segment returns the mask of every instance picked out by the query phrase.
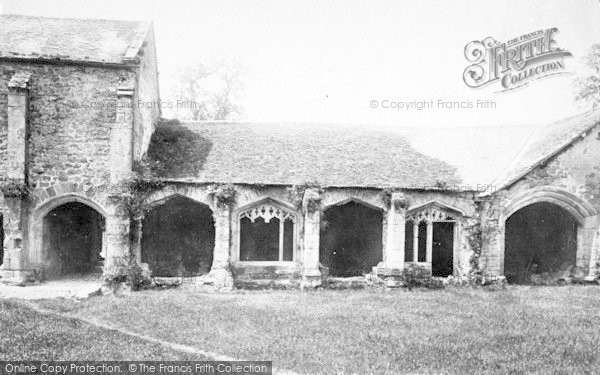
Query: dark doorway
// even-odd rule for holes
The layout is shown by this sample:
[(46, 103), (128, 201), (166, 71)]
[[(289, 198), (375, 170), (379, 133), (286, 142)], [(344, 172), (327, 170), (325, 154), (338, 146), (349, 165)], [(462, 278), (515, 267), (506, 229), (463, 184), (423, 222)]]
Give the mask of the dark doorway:
[(433, 225), (432, 261), (432, 276), (445, 277), (453, 275), (453, 260), (454, 238), (454, 222), (434, 222)]
[(142, 261), (148, 264), (153, 276), (166, 277), (186, 277), (197, 276), (208, 273), (212, 265), (213, 257), (215, 233), (214, 222), (212, 212), (208, 206), (184, 197), (178, 196), (168, 200), (162, 205), (155, 207), (146, 214), (142, 224), (142, 237), (141, 241)]
[(505, 235), (505, 248), (504, 271), (508, 281), (515, 283), (529, 283), (533, 274), (551, 274), (558, 271), (567, 269), (576, 265), (577, 238), (577, 223), (570, 213), (556, 205), (548, 203), (536, 203), (521, 209), (512, 215), (506, 220)]
[(407, 221), (405, 224), (405, 262), (415, 262), (414, 255), (414, 223), (411, 221)]
[(320, 241), (320, 259), (323, 266), (328, 267), (330, 275), (344, 277), (364, 275), (370, 272), (382, 259), (382, 211), (353, 202), (340, 206), (329, 207), (323, 214)]
[(418, 225), (418, 257), (417, 262), (427, 262), (427, 222), (420, 222)]
[(103, 216), (91, 207), (79, 202), (70, 202), (55, 208), (46, 215), (43, 222), (43, 246), (45, 250), (45, 277), (49, 279), (67, 275), (102, 273), (103, 260), (101, 256), (103, 235), (105, 225)]

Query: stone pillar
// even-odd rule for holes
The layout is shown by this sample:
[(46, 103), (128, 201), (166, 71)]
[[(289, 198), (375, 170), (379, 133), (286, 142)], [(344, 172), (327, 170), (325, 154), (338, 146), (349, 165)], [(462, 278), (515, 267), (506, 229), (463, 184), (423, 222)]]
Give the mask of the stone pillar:
[(302, 254), (303, 272), (303, 277), (302, 286), (309, 286), (313, 287), (321, 284), (321, 277), (319, 257), (320, 239), (320, 220), (321, 216), (320, 205), (320, 194), (318, 189), (310, 188), (305, 191), (303, 199), (304, 225), (304, 233)]
[(131, 226), (130, 230), (132, 234), (132, 241), (131, 245), (134, 258), (138, 264), (142, 264), (142, 257), (141, 242), (143, 230), (143, 217), (138, 217), (131, 220)]
[(134, 106), (133, 98), (134, 92), (133, 88), (117, 88), (117, 97), (116, 120), (112, 127), (110, 137), (110, 171), (111, 169), (110, 180), (111, 184), (116, 184), (120, 182), (131, 175), (132, 171), (133, 157), (133, 142)]
[(8, 118), (7, 147), (7, 160), (8, 164), (7, 173), (9, 179), (27, 183), (28, 150), (29, 146), (27, 140), (29, 132), (28, 116), (29, 94), (29, 86), (30, 74), (20, 72), (14, 74), (8, 85), (8, 110), (7, 114)]
[(414, 223), (413, 221), (413, 262), (418, 262), (419, 239), (419, 222), (415, 221)]
[(4, 197), (7, 211), (3, 213), (4, 227), (4, 256), (3, 263), (0, 269), (0, 278), (3, 283), (18, 284), (23, 284), (34, 279), (34, 272), (28, 269), (28, 251), (23, 240), (23, 229), (26, 225), (27, 200), (17, 191), (28, 187), (28, 170), (29, 146), (28, 142), (29, 128), (28, 118), (29, 94), (29, 83), (31, 75), (22, 71), (14, 74), (8, 85), (7, 106), (7, 151), (6, 160), (8, 164), (7, 169), (8, 183), (14, 186), (11, 192), (5, 191)]
[(587, 270), (586, 280), (591, 281), (600, 279), (600, 270), (598, 266), (600, 265), (600, 215), (597, 215), (585, 218), (583, 225), (578, 228), (577, 239), (577, 263), (583, 263), (581, 267)]
[(433, 236), (433, 222), (431, 221), (427, 221), (426, 243), (426, 262), (429, 264), (433, 263), (432, 262), (432, 258)]
[(487, 234), (482, 237), (482, 246), (480, 260), (480, 268), (484, 275), (489, 276), (502, 276), (504, 273), (504, 250), (505, 230), (504, 225), (500, 224), (497, 220), (486, 222), (482, 220), (482, 232)]
[(214, 212), (213, 215), (215, 223), (215, 240), (213, 258), (213, 263), (211, 267), (210, 275), (213, 280), (214, 285), (219, 288), (224, 287), (233, 287), (233, 281), (229, 265), (230, 265), (230, 252), (231, 240), (230, 225), (231, 221), (230, 216), (230, 211), (228, 207), (224, 207), (218, 206)]
[(106, 250), (104, 272), (110, 274), (118, 272), (119, 268), (128, 267), (132, 259), (129, 234), (130, 228), (130, 221), (128, 217), (124, 217), (113, 213), (106, 216), (106, 233), (104, 237), (106, 242)]
[(403, 203), (405, 199), (403, 194), (399, 192), (393, 192), (392, 194), (390, 207), (387, 213), (386, 230), (386, 236), (385, 247), (383, 250), (383, 265), (386, 269), (393, 270), (400, 270), (400, 272), (404, 269), (405, 249), (405, 204)]

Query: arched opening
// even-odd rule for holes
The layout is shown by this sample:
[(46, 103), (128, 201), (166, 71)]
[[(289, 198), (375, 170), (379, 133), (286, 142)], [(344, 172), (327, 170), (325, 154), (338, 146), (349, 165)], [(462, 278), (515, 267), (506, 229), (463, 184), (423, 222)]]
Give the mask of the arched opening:
[(333, 206), (325, 210), (321, 222), (320, 245), (320, 260), (322, 265), (329, 268), (329, 274), (333, 276), (347, 277), (363, 275), (371, 272), (372, 268), (382, 261), (382, 223), (383, 217), (381, 211), (355, 202), (350, 202), (340, 206)]
[(45, 277), (49, 279), (65, 276), (83, 275), (93, 273), (101, 273), (104, 261), (102, 252), (103, 246), (103, 233), (105, 229), (105, 219), (99, 212), (84, 203), (76, 202), (68, 202), (52, 209), (43, 217), (43, 229), (42, 242), (44, 250), (44, 267)]
[(296, 215), (290, 210), (286, 209), (282, 206), (270, 201), (268, 201), (243, 210), (239, 214), (239, 261), (264, 261), (285, 262), (294, 261), (295, 235), (295, 227)]
[(454, 252), (454, 235), (455, 223), (453, 222), (448, 221), (444, 222), (434, 222), (433, 225), (432, 252), (432, 276), (442, 277), (446, 277), (453, 274)]
[(177, 196), (167, 200), (164, 204), (152, 208), (145, 216), (142, 223), (141, 254), (142, 262), (148, 264), (153, 276), (164, 277), (189, 277), (202, 275), (209, 272), (212, 264), (214, 247), (215, 235), (214, 221), (211, 209), (206, 205), (181, 196)]
[(578, 222), (568, 211), (557, 205), (550, 203), (543, 202), (529, 205), (517, 211), (506, 220), (505, 235), (504, 273), (508, 281), (514, 283), (530, 283), (542, 279), (546, 282), (555, 281), (569, 276), (576, 264)]

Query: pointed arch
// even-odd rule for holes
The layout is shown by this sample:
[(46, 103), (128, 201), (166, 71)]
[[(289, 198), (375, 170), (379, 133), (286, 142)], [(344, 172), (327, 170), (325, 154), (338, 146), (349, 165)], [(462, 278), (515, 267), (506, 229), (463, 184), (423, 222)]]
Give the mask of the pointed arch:
[(577, 221), (580, 225), (584, 226), (587, 218), (599, 215), (592, 205), (573, 194), (558, 188), (548, 187), (540, 187), (522, 193), (511, 200), (503, 210), (503, 222), (516, 212), (525, 207), (537, 203), (552, 203), (561, 207), (570, 213)]
[(285, 262), (291, 262), (295, 260), (300, 216), (295, 207), (271, 197), (265, 197), (249, 203), (237, 209), (234, 216), (234, 232), (236, 232), (235, 260), (243, 262), (259, 262), (263, 264), (270, 262), (278, 263)]
[(354, 203), (373, 209), (380, 211), (385, 211), (385, 208), (381, 205), (375, 204), (371, 202), (368, 202), (364, 200), (354, 196), (350, 196), (342, 199), (337, 199), (339, 200), (329, 202), (323, 206), (323, 211), (335, 206), (341, 206), (345, 205), (349, 203)]

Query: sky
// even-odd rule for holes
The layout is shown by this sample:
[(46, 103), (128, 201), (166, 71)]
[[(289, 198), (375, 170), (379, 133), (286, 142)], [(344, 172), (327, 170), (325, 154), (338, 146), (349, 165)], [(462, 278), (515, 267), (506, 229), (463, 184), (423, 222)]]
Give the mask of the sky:
[[(92, 18), (153, 21), (156, 35), (162, 100), (169, 100), (174, 75), (193, 61), (207, 62), (224, 59), (242, 66), (243, 89), (238, 100), (244, 111), (240, 119), (250, 121), (361, 124), (384, 128), (409, 127), (505, 126), (538, 125), (558, 120), (584, 111), (586, 107), (574, 101), (574, 79), (588, 73), (581, 60), (593, 43), (600, 42), (600, 0), (510, 0), (506, 1), (470, 0), (398, 0), (342, 1), (236, 0), (200, 1), (176, 0), (162, 1), (3, 0), (1, 12), (55, 17)], [(464, 55), (464, 48), (470, 41), (491, 37), (503, 42), (538, 29), (559, 28), (554, 38), (558, 46), (571, 52), (573, 56), (565, 59), (565, 70), (571, 74), (549, 77), (532, 83), (521, 89), (500, 93), (498, 84), (475, 89), (464, 84), (463, 72), (469, 64)], [(383, 108), (384, 103), (434, 100), (433, 108), (403, 110)], [(439, 100), (446, 102), (493, 101), (494, 108), (438, 108)]]

